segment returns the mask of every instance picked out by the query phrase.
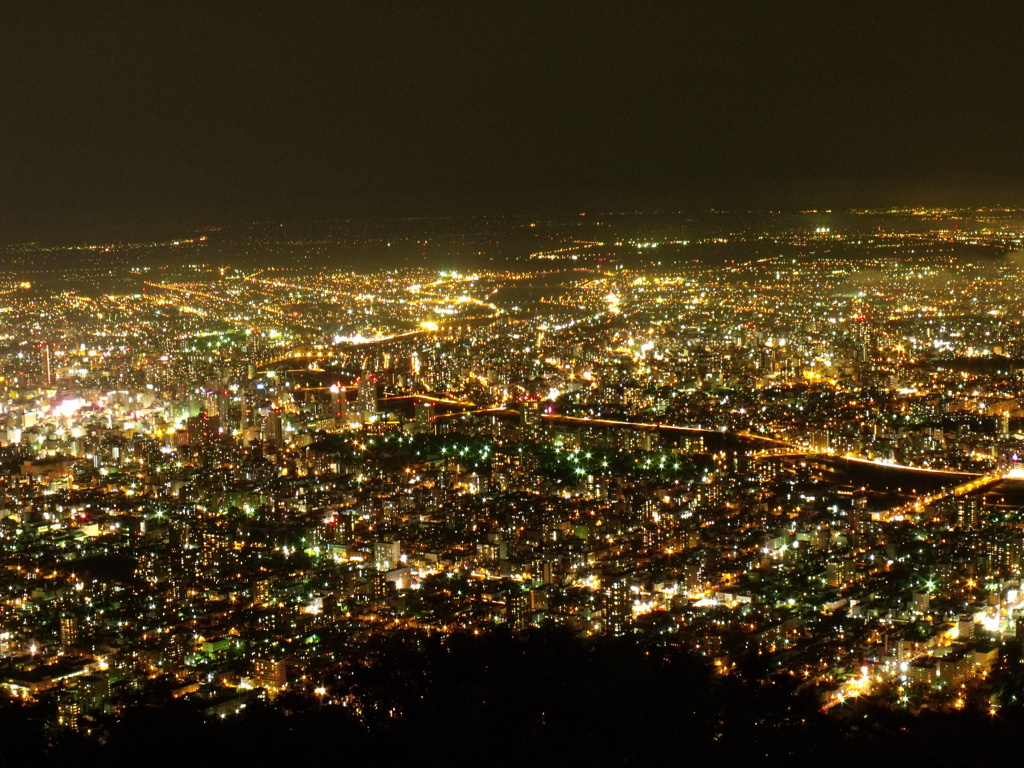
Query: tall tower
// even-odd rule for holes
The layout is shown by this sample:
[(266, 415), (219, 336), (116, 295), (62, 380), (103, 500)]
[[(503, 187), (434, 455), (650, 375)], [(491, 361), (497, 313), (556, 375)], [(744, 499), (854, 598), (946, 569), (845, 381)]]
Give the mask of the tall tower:
[(506, 619), (511, 628), (518, 630), (525, 629), (529, 623), (531, 612), (531, 592), (516, 584), (508, 589), (506, 600)]
[(357, 407), (361, 422), (366, 423), (376, 421), (378, 409), (376, 375), (364, 371), (358, 382)]
[(276, 410), (270, 410), (267, 414), (264, 426), (264, 434), (263, 438), (265, 442), (277, 450), (281, 450), (284, 446), (282, 423), (280, 412)]
[(348, 405), (346, 388), (337, 384), (333, 384), (330, 388), (331, 400), (331, 415), (335, 418), (344, 419), (347, 415)]
[(262, 363), (266, 362), (268, 358), (268, 340), (266, 334), (255, 329), (251, 329), (249, 337), (246, 342), (249, 371), (248, 377), (253, 378), (257, 367)]
[(78, 619), (75, 615), (68, 613), (63, 613), (60, 617), (60, 622), (59, 629), (61, 653), (69, 653), (78, 643), (79, 626)]
[(603, 603), (602, 616), (603, 631), (606, 635), (621, 636), (632, 632), (632, 594), (630, 581), (625, 575), (618, 575), (611, 578), (602, 590)]

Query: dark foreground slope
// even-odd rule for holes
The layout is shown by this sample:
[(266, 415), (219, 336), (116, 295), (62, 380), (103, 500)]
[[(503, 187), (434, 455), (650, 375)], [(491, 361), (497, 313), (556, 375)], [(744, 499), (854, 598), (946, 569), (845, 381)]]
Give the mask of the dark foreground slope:
[(866, 702), (830, 716), (818, 712), (815, 700), (798, 694), (783, 680), (766, 684), (746, 683), (742, 670), (723, 678), (682, 649), (645, 647), (629, 640), (582, 641), (558, 631), (540, 631), (520, 637), (496, 632), (486, 636), (413, 637), (400, 635), (379, 642), (331, 684), (330, 693), (343, 704), (325, 704), (317, 694), (284, 693), (271, 704), (249, 707), (241, 717), (208, 720), (184, 703), (134, 706), (102, 730), (102, 742), (69, 732), (46, 731), (46, 712), (6, 703), (0, 713), (0, 765), (126, 765), (144, 762), (209, 765), (288, 765), (370, 759), (427, 764), (495, 763), (647, 765), (697, 761), (723, 765), (792, 763), (795, 758), (826, 760), (832, 765), (860, 764), (883, 756), (888, 764), (904, 759), (945, 766), (980, 756), (1009, 756), (1024, 748), (1021, 712), (1005, 706), (998, 716), (960, 712), (911, 714), (879, 710)]

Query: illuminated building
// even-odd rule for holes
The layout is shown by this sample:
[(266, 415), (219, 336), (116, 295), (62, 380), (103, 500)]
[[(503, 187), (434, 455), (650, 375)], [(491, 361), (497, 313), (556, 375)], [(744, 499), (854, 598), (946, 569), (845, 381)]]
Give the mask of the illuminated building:
[(253, 680), (258, 685), (276, 691), (284, 688), (287, 683), (287, 664), (283, 659), (267, 658), (257, 658), (253, 663)]
[(602, 631), (606, 634), (614, 636), (621, 636), (632, 632), (633, 608), (634, 597), (631, 587), (631, 580), (622, 574), (610, 579), (602, 589)]
[(66, 613), (61, 615), (60, 620), (60, 643), (62, 652), (67, 653), (77, 646), (79, 639), (79, 618), (71, 614)]

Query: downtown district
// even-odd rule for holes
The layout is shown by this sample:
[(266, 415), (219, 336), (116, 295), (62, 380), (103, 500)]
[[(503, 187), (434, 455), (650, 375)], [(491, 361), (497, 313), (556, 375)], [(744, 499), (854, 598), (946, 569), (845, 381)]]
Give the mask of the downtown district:
[[(91, 267), (35, 269), (30, 252), (2, 278), (0, 374), (0, 689), (11, 697), (48, 704), (53, 727), (91, 734), (156, 689), (210, 717), (226, 717), (287, 692), (360, 713), (378, 704), (346, 681), (380, 637), (469, 635), (555, 625), (584, 638), (628, 635), (647, 645), (684, 647), (724, 677), (760, 668), (761, 680), (788, 676), (829, 711), (864, 696), (897, 708), (996, 711), (1012, 696), (1005, 659), (1019, 657), (1024, 625), (1024, 482), (1020, 459), (1024, 426), (1024, 273), (1013, 253), (1021, 234), (995, 224), (966, 231), (950, 212), (910, 211), (895, 226), (850, 234), (822, 226), (716, 234), (702, 242), (654, 237), (606, 243), (569, 235), (505, 268), (442, 271), (419, 265), (371, 271), (297, 265), (225, 266), (204, 260), (201, 238), (167, 245), (192, 247), (194, 263), (136, 264), (127, 245), (90, 247)], [(756, 246), (756, 258), (630, 262), (620, 256), (719, 246), (731, 238)]]

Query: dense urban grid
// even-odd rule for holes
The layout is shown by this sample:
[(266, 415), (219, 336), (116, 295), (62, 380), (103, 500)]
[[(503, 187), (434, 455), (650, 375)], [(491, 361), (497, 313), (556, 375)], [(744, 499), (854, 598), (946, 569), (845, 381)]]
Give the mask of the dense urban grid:
[[(472, 668), (549, 642), (538, 664), (617, 647), (622, 668), (659, 677), (643, 664), (692, 665), (686, 693), (741, 683), (751, 697), (786, 691), (772, 706), (778, 728), (898, 717), (893, 733), (933, 713), (1000, 720), (1023, 694), (1024, 526), (1024, 258), (1024, 211), (897, 210), (783, 214), (603, 215), (544, 220), (349, 222), (315, 233), (277, 224), (143, 244), (10, 247), (0, 302), (0, 460), (0, 683), (12, 711), (37, 720), (50, 745), (72, 738), (99, 745), (140, 710), (177, 707), (201, 720), (239, 721), (253, 711), (330, 711), (354, 729), (397, 728), (430, 692), (410, 654), (433, 670), (450, 651)], [(709, 717), (706, 744), (741, 738), (726, 721)], [(536, 736), (542, 740), (548, 710), (522, 693)], [(379, 269), (353, 269), (344, 258), (378, 252)]]

